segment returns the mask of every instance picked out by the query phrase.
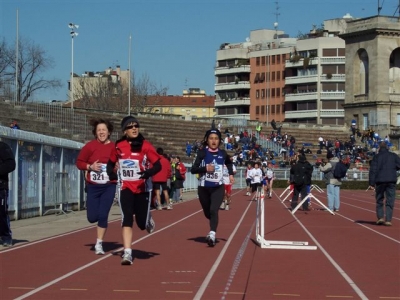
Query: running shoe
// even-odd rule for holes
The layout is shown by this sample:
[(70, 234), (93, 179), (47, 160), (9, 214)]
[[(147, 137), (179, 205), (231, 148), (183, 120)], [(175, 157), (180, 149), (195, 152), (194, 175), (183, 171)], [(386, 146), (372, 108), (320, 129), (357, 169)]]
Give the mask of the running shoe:
[(172, 210), (173, 208), (171, 204), (170, 203), (167, 207), (167, 210)]
[(12, 247), (13, 245), (12, 239), (3, 239), (2, 244), (4, 247)]
[(225, 202), (226, 201), (223, 201), (220, 206), (220, 209), (224, 210), (226, 205)]
[(229, 204), (226, 204), (225, 206), (225, 210), (229, 210)]
[(210, 247), (214, 247), (216, 242), (215, 233), (211, 231), (210, 232), (207, 236), (206, 239), (207, 243)]
[(392, 223), (388, 221), (387, 221), (383, 224), (386, 226), (392, 226)]
[(157, 208), (157, 210), (162, 210), (162, 206), (160, 205), (158, 205)]
[(385, 223), (384, 219), (383, 218), (379, 218), (381, 219), (378, 219), (376, 223), (377, 225), (381, 225)]
[(148, 233), (150, 233), (154, 232), (155, 227), (155, 223), (151, 215), (152, 214), (149, 214), (148, 221), (146, 225), (146, 229)]
[(95, 254), (98, 255), (104, 255), (105, 253), (104, 251), (101, 243), (99, 243), (95, 245)]
[(121, 264), (122, 265), (131, 265), (132, 263), (132, 255), (126, 252), (125, 252), (122, 257)]

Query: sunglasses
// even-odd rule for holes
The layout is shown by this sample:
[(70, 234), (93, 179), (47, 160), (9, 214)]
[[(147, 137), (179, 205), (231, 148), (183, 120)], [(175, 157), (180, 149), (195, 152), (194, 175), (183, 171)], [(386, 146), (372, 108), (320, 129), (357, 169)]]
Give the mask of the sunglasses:
[(133, 125), (130, 125), (125, 127), (125, 130), (136, 128), (139, 128), (139, 125), (137, 124)]

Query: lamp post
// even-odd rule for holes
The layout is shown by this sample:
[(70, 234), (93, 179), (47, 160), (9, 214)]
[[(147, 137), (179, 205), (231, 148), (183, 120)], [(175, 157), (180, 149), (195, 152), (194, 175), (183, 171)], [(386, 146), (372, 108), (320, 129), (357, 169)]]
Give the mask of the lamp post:
[(71, 109), (73, 109), (74, 93), (73, 75), (74, 73), (74, 37), (78, 35), (78, 34), (75, 30), (79, 28), (79, 25), (73, 23), (69, 23), (68, 26), (71, 29), (70, 34), (72, 39), (71, 48), (71, 70), (70, 89), (70, 93)]

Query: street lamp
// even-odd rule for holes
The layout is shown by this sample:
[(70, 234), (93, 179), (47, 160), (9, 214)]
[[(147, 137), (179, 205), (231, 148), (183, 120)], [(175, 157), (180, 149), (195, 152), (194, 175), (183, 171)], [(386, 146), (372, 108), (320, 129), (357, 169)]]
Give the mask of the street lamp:
[(73, 23), (69, 23), (68, 26), (71, 29), (70, 34), (72, 39), (71, 54), (72, 52), (71, 65), (71, 70), (70, 89), (70, 93), (71, 109), (73, 109), (74, 93), (73, 81), (74, 67), (74, 37), (78, 35), (78, 33), (74, 30), (79, 28), (79, 25)]

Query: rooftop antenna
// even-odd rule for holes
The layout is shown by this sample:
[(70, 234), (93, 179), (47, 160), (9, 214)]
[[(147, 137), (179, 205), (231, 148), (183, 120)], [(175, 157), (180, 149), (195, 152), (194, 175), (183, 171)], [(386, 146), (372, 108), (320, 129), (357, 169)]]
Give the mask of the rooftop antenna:
[(380, 4), (380, 0), (378, 0), (378, 9), (377, 7), (378, 12), (378, 16), (379, 16), (383, 6), (384, 0), (382, 1), (382, 5)]
[(275, 35), (275, 39), (279, 38), (278, 37), (278, 24), (279, 26), (278, 19), (280, 14), (279, 11), (279, 7), (280, 9), (278, 2), (279, 1), (275, 1), (276, 7), (276, 12), (274, 13), (276, 18), (276, 21), (274, 23), (275, 33), (276, 31)]
[(396, 13), (397, 11), (399, 14), (399, 18), (400, 16), (400, 0), (399, 0), (399, 4), (397, 6), (396, 10), (393, 15), (393, 17)]

